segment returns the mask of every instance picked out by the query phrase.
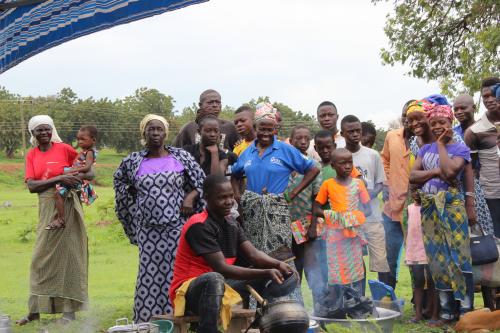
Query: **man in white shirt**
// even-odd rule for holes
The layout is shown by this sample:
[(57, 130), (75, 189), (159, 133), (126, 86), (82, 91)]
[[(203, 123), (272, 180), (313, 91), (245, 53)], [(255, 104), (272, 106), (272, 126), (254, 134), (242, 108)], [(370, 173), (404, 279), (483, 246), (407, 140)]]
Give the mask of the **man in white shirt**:
[[(345, 148), (345, 140), (340, 134), (337, 128), (338, 114), (335, 104), (329, 101), (323, 101), (317, 108), (317, 116), (320, 127), (323, 130), (327, 130), (331, 132), (337, 148)], [(321, 162), (321, 159), (317, 153), (314, 148), (314, 140), (311, 140), (309, 148), (307, 151), (307, 155), (312, 158), (317, 162)]]
[(388, 282), (390, 269), (387, 261), (385, 234), (381, 212), (381, 203), (377, 196), (382, 190), (385, 179), (385, 175), (382, 161), (378, 152), (370, 148), (360, 145), (362, 127), (359, 119), (351, 114), (343, 118), (341, 122), (341, 134), (345, 139), (345, 148), (351, 152), (353, 157), (353, 163), (360, 172), (363, 180), (366, 182), (367, 188), (371, 199), (369, 203), (372, 213), (366, 217), (366, 222), (361, 226), (368, 242), (369, 258), (369, 269), (373, 272), (378, 272), (379, 280), (387, 284)]

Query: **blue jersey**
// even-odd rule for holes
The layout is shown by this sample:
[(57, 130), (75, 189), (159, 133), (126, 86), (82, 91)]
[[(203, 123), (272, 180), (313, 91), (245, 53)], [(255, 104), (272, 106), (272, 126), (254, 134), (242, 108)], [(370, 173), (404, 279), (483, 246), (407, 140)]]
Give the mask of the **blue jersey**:
[(294, 147), (275, 139), (272, 144), (265, 151), (261, 157), (258, 154), (259, 151), (255, 141), (241, 154), (237, 161), (232, 167), (232, 174), (236, 176), (241, 176), (245, 174), (247, 178), (247, 189), (258, 194), (262, 194), (262, 189), (267, 188), (267, 193), (280, 194), (286, 190), (288, 183), (290, 174), (294, 171), (304, 175), (310, 168), (314, 166), (314, 162)]

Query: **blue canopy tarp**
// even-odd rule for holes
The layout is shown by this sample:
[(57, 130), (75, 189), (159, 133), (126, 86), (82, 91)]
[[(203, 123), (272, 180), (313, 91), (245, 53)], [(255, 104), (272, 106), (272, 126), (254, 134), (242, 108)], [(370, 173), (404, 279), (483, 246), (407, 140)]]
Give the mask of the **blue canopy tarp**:
[(0, 0), (0, 73), (1, 73), (30, 57), (47, 49), (81, 36), (122, 24), (203, 2), (209, 0)]

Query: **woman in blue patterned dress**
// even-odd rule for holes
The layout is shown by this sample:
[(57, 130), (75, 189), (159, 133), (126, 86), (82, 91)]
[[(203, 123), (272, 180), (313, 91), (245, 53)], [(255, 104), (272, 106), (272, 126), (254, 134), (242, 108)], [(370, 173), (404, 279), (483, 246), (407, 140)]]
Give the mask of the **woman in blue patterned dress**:
[(168, 133), (168, 123), (162, 116), (148, 115), (141, 121), (140, 128), (142, 138), (141, 142), (147, 149), (132, 153), (124, 158), (114, 175), (115, 203), (116, 213), (131, 243), (139, 246), (139, 267), (134, 300), (134, 322), (148, 322), (153, 315), (172, 313), (172, 304), (168, 297), (168, 293), (173, 274), (173, 264), (181, 230), (187, 218), (194, 213), (201, 212), (203, 205), (201, 198), (205, 173), (190, 154), (181, 149), (163, 145)]

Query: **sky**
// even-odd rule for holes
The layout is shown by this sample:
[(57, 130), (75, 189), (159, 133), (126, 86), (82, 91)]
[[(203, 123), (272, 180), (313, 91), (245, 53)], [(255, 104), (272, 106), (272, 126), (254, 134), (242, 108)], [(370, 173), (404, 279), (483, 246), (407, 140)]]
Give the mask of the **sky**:
[(269, 96), (272, 100), (286, 104), (295, 110), (315, 115), (317, 105), (324, 100), (334, 101), (341, 117), (351, 113), (363, 120), (371, 120), (381, 127), (387, 127), (388, 122), (397, 118), (404, 103), (410, 99), (421, 98), (440, 91), (437, 83), (405, 76), (409, 67), (381, 65), (380, 49), (387, 46), (388, 41), (383, 30), (387, 13), (392, 9), (391, 2), (374, 5), (370, 0), (333, 1), (329, 0), (213, 0), (207, 2), (109, 29), (68, 42), (38, 54), (0, 75), (0, 85), (15, 93), (34, 96), (54, 95), (64, 87), (70, 87), (80, 98), (95, 97), (121, 98), (133, 94), (138, 87), (154, 88), (175, 98), (175, 110), (180, 110), (198, 100), (199, 94), (206, 89), (216, 89), (221, 93), (223, 104), (236, 107), (258, 96)]

